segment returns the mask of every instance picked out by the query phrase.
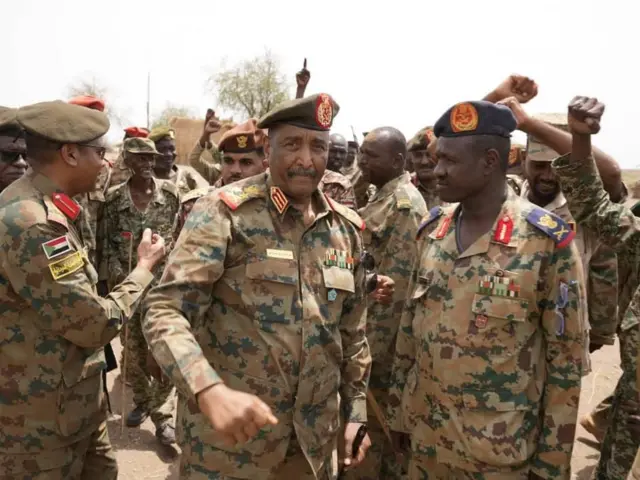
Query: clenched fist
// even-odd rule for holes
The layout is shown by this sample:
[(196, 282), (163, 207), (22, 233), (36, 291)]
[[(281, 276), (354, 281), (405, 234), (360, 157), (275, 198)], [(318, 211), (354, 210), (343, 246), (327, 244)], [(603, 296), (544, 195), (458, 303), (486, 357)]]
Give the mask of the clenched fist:
[(595, 98), (580, 96), (575, 96), (568, 106), (568, 124), (570, 132), (575, 134), (590, 135), (597, 134), (600, 130), (600, 122), (606, 106)]
[(516, 74), (512, 74), (496, 87), (493, 92), (494, 101), (499, 101), (509, 97), (515, 97), (519, 102), (523, 104), (528, 102), (537, 96), (538, 92), (538, 87), (534, 80), (528, 77)]

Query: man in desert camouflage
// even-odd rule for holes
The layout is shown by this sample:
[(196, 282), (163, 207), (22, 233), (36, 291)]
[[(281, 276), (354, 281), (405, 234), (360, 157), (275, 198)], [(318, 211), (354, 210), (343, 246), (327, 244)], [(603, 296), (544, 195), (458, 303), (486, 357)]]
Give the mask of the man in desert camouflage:
[(175, 134), (172, 128), (159, 127), (151, 131), (148, 138), (155, 143), (155, 147), (159, 154), (156, 159), (154, 170), (155, 175), (158, 179), (169, 180), (175, 185), (180, 196), (194, 189), (209, 187), (209, 183), (192, 167), (187, 165), (175, 165), (176, 155), (176, 149)]
[[(559, 216), (569, 223), (576, 233), (575, 243), (581, 258), (586, 282), (586, 305), (583, 318), (585, 329), (589, 331), (589, 341), (585, 345), (583, 364), (583, 375), (590, 373), (590, 353), (606, 345), (614, 344), (617, 323), (617, 295), (618, 291), (617, 270), (617, 260), (614, 253), (600, 241), (595, 233), (574, 221), (557, 179), (551, 167), (552, 160), (559, 154), (548, 145), (553, 143), (555, 138), (559, 138), (561, 143), (557, 148), (570, 149), (570, 136), (567, 131), (567, 114), (542, 114), (532, 117), (528, 115), (515, 99), (508, 99), (504, 102), (514, 111), (519, 124), (518, 128), (527, 133), (527, 149), (520, 195), (535, 204), (543, 207)], [(603, 155), (601, 164), (604, 172), (609, 172), (610, 183), (615, 189), (611, 191), (619, 200), (623, 187), (617, 165), (613, 159)], [(617, 183), (612, 177), (617, 171)]]
[(413, 166), (413, 171), (412, 178), (418, 190), (422, 196), (426, 204), (428, 210), (436, 206), (444, 205), (435, 192), (435, 178), (434, 171), (436, 160), (433, 154), (436, 152), (428, 147), (435, 141), (432, 127), (426, 127), (419, 130), (407, 144), (408, 156), (409, 161)]
[(224, 123), (217, 119), (215, 113), (212, 109), (208, 109), (205, 118), (203, 125), (203, 129), (200, 137), (194, 146), (188, 157), (188, 164), (196, 170), (210, 185), (214, 185), (219, 179), (221, 174), (221, 156), (217, 145), (211, 139), (212, 135), (222, 131), (223, 132), (236, 126), (233, 122), (226, 122)]
[(634, 429), (629, 428), (629, 420), (638, 414), (637, 361), (640, 342), (640, 327), (638, 323), (640, 277), (637, 266), (640, 249), (640, 225), (632, 210), (615, 202), (620, 192), (608, 192), (605, 172), (601, 167), (598, 150), (591, 144), (591, 136), (599, 131), (604, 105), (593, 98), (575, 97), (569, 105), (568, 125), (573, 138), (568, 153), (555, 160), (553, 166), (572, 214), (578, 223), (598, 234), (599, 240), (617, 252), (623, 272), (630, 266), (632, 274), (627, 277), (627, 288), (634, 293), (623, 316), (619, 333), (622, 375), (616, 386), (608, 419), (609, 424), (601, 448), (601, 456), (594, 475), (596, 480), (625, 478), (631, 469), (635, 455), (640, 445), (640, 437)]
[[(28, 166), (25, 160), (26, 156), (26, 146), (23, 132), (17, 121), (13, 121), (4, 123), (0, 132), (0, 192), (12, 183), (22, 177), (27, 170)], [(0, 115), (11, 110), (6, 107), (0, 106)]]
[(482, 101), (455, 104), (435, 123), (434, 132), (437, 137), (437, 192), (442, 200), (460, 204), (432, 209), (418, 231), (419, 255), (397, 339), (389, 413), (392, 429), (413, 435), (409, 479), (569, 479), (580, 388), (584, 332), (580, 320), (582, 280), (578, 254), (572, 242), (574, 233), (564, 220), (516, 196), (505, 182), (511, 134), (517, 123), (509, 108)]
[[(124, 163), (133, 174), (126, 182), (111, 188), (107, 193), (103, 227), (105, 240), (104, 245), (103, 260), (109, 273), (109, 287), (118, 283), (135, 267), (135, 260), (132, 255), (132, 246), (139, 241), (145, 229), (150, 228), (164, 239), (168, 246), (172, 243), (176, 216), (179, 209), (179, 197), (176, 187), (171, 181), (154, 178), (154, 161), (159, 155), (152, 141), (146, 138), (128, 138), (123, 144)], [(150, 415), (156, 429), (156, 435), (162, 444), (169, 445), (175, 442), (174, 426), (172, 420), (173, 406), (172, 385), (168, 382), (162, 382), (152, 379), (147, 369), (147, 345), (140, 327), (140, 310), (134, 314), (126, 330), (121, 335), (122, 344), (127, 353), (126, 381), (132, 385), (135, 408), (127, 416), (127, 427), (137, 427)], [(124, 349), (120, 364), (124, 365)], [(161, 274), (162, 264), (158, 269)]]
[[(412, 183), (410, 174), (405, 171), (407, 152), (406, 139), (400, 131), (391, 127), (373, 129), (364, 140), (358, 161), (366, 181), (378, 187), (376, 193), (359, 212), (366, 225), (363, 235), (364, 248), (374, 257), (377, 271), (390, 277), (395, 287), (393, 297), (388, 304), (375, 300), (369, 303), (367, 319), (367, 335), (373, 361), (369, 387), (374, 399), (382, 410), (386, 405), (396, 337), (412, 269), (417, 253), (417, 246), (415, 239), (420, 221), (427, 213), (425, 202), (417, 188)], [(387, 439), (383, 426), (387, 421), (382, 418), (378, 419), (370, 407), (368, 423), (372, 446), (363, 464), (348, 473), (345, 478), (365, 480), (389, 479), (403, 479), (405, 474), (409, 457), (408, 442), (400, 442), (395, 446)]]
[(346, 467), (362, 462), (369, 443), (368, 436), (356, 453), (349, 448), (366, 418), (366, 391), (371, 361), (366, 336), (366, 308), (360, 231), (364, 224), (355, 212), (327, 198), (317, 187), (327, 163), (330, 127), (339, 107), (329, 95), (321, 94), (284, 103), (261, 119), (257, 126), (270, 131), (265, 147), (271, 171), (212, 191), (196, 203), (188, 218), (160, 282), (148, 295), (143, 330), (157, 362), (181, 392), (178, 433), (182, 456), (180, 477), (184, 479), (335, 479), (337, 467), (336, 449), (341, 410), (345, 420)]
[(3, 479), (45, 478), (54, 480), (86, 478), (116, 480), (117, 466), (107, 431), (106, 405), (101, 375), (106, 365), (102, 347), (116, 336), (135, 308), (143, 292), (153, 279), (151, 271), (164, 256), (164, 241), (146, 230), (137, 249), (138, 265), (105, 299), (96, 293), (97, 272), (90, 262), (80, 232), (75, 223), (82, 209), (72, 198), (93, 190), (102, 165), (109, 122), (103, 112), (58, 101), (37, 104), (1, 114), (0, 127), (16, 120), (26, 132), (26, 143), (32, 170), (4, 190), (0, 197), (0, 301), (3, 306), (0, 390), (0, 472)]

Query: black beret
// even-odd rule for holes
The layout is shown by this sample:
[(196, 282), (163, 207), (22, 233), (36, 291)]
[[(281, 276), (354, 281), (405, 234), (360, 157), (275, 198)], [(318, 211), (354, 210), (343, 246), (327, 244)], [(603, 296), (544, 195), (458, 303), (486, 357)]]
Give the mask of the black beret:
[(512, 111), (506, 106), (484, 101), (461, 102), (448, 109), (434, 125), (434, 134), (438, 137), (454, 137), (476, 135), (491, 135), (509, 138), (511, 133), (516, 129), (517, 123)]

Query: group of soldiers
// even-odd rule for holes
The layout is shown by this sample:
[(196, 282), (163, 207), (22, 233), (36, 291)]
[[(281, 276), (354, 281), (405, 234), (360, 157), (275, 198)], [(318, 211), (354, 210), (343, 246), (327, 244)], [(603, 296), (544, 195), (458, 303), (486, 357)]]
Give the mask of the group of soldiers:
[[(395, 127), (380, 127), (366, 133), (362, 144), (331, 131), (340, 106), (330, 94), (304, 95), (310, 76), (306, 68), (297, 74), (297, 96), (261, 117), (225, 127), (209, 109), (187, 165), (177, 165), (175, 134), (171, 129), (126, 128), (120, 154), (113, 164), (106, 160), (109, 123), (101, 99), (82, 97), (0, 110), (0, 444), (0, 479), (114, 479), (118, 472), (107, 429), (106, 372), (118, 367), (109, 343), (119, 334), (123, 347), (120, 379), (132, 387), (135, 407), (125, 418), (131, 428), (151, 417), (160, 443), (181, 448), (180, 479), (570, 479), (582, 377), (590, 371), (590, 354), (619, 338), (623, 375), (611, 396), (580, 422), (599, 442), (601, 456), (593, 478), (610, 480), (640, 477), (640, 460), (633, 465), (640, 443), (638, 346), (640, 223), (635, 216), (638, 200), (631, 198), (616, 161), (590, 143), (599, 130), (605, 105), (592, 98), (574, 97), (564, 114), (529, 116), (523, 106), (538, 95), (538, 86), (529, 78), (513, 74), (481, 100), (457, 103), (409, 140)], [(510, 143), (516, 128), (528, 134), (526, 147)], [(216, 145), (210, 137), (225, 128)]]

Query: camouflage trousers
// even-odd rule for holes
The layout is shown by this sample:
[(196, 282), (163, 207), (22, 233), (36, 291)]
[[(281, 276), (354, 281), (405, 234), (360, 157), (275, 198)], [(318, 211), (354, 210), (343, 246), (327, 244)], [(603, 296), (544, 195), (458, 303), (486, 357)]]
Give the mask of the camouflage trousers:
[(470, 472), (457, 468), (438, 463), (436, 457), (427, 455), (413, 451), (411, 457), (409, 464), (408, 480), (528, 480), (529, 476), (529, 466), (517, 471), (491, 473), (484, 473)]
[(631, 468), (640, 444), (640, 438), (635, 438), (628, 426), (630, 416), (638, 413), (637, 367), (638, 349), (640, 345), (640, 325), (635, 325), (629, 329), (619, 332), (619, 336), (621, 355), (621, 366), (623, 373), (616, 386), (613, 397), (612, 409), (609, 418), (610, 422), (602, 445), (600, 460), (592, 478), (599, 480), (625, 479)]
[(297, 441), (292, 438), (284, 461), (273, 471), (265, 476), (259, 476), (254, 474), (249, 477), (245, 475), (240, 477), (225, 475), (220, 472), (215, 470), (215, 465), (211, 465), (211, 470), (201, 465), (188, 464), (185, 460), (184, 454), (180, 466), (180, 480), (244, 480), (249, 478), (252, 480), (334, 480), (337, 478), (338, 468), (337, 450), (334, 449), (332, 459), (327, 461), (327, 467), (325, 472), (322, 472), (316, 476), (308, 462)]
[(345, 471), (342, 478), (346, 480), (376, 480), (380, 479), (389, 480), (401, 480), (407, 478), (408, 468), (408, 462), (410, 455), (410, 451), (402, 452), (397, 452), (403, 454), (404, 461), (399, 463), (380, 423), (375, 416), (370, 416), (367, 423), (368, 431), (371, 442), (371, 446), (368, 450), (364, 461), (358, 467)]
[(613, 399), (613, 395), (609, 395), (609, 396), (600, 402), (594, 409), (591, 413), (591, 416), (595, 424), (598, 429), (606, 430), (610, 423), (610, 419), (612, 408)]
[(133, 400), (136, 406), (145, 408), (149, 413), (154, 424), (158, 426), (172, 421), (175, 404), (173, 392), (173, 386), (170, 381), (161, 382), (151, 377), (147, 370), (147, 359), (148, 347), (142, 332), (139, 313), (135, 313), (127, 324), (127, 337), (125, 340), (125, 328), (121, 332), (120, 337), (123, 347), (123, 352), (120, 362), (122, 370), (124, 363), (124, 353), (125, 347), (127, 354), (126, 382), (130, 384), (133, 391)]
[[(5, 480), (117, 480), (118, 470), (116, 459), (109, 440), (106, 422), (103, 422), (93, 434), (77, 443), (58, 451), (43, 452), (37, 455), (20, 455), (12, 456), (14, 461), (11, 467), (4, 465), (0, 459), (0, 479)], [(17, 457), (25, 457), (23, 460)], [(19, 468), (20, 463), (23, 467)]]

